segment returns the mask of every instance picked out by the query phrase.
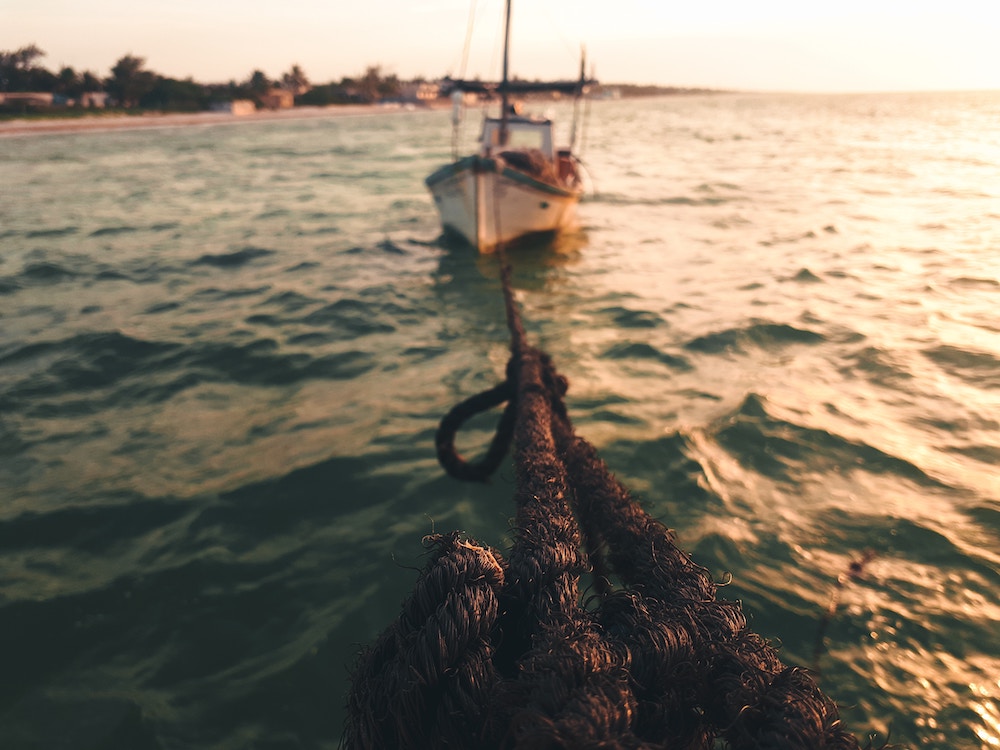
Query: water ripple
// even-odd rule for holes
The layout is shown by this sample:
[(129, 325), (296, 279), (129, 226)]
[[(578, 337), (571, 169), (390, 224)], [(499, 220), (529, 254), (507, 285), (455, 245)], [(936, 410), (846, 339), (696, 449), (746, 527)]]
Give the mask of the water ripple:
[(691, 351), (708, 354), (716, 354), (732, 351), (738, 352), (745, 351), (747, 347), (756, 347), (771, 349), (792, 344), (818, 344), (826, 340), (823, 335), (807, 329), (798, 328), (788, 324), (756, 321), (748, 325), (724, 330), (693, 338), (684, 344), (685, 348)]

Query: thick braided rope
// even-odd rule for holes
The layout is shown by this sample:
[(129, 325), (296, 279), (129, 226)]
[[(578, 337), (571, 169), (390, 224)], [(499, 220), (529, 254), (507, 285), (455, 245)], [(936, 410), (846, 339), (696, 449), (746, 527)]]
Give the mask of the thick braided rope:
[(461, 539), (457, 533), (425, 538), (433, 550), (432, 558), (403, 607), (399, 617), (362, 656), (352, 678), (352, 689), (349, 696), (349, 719), (343, 740), (346, 747), (379, 748), (472, 747), (488, 712), (489, 696), (497, 680), (490, 634), (496, 623), (505, 571), (501, 557), (489, 549)]
[[(857, 739), (841, 729), (837, 709), (805, 671), (783, 666), (772, 647), (749, 629), (738, 604), (716, 601), (716, 588), (709, 575), (674, 545), (672, 532), (642, 510), (612, 476), (591, 445), (575, 435), (563, 402), (566, 386), (544, 353), (527, 345), (505, 273), (512, 352), (506, 389), (515, 405), (516, 541), (505, 563), (496, 552), (454, 534), (431, 538), (435, 551), (399, 618), (361, 657), (353, 678), (345, 740), (346, 747), (713, 748), (720, 739), (733, 748), (857, 748)], [(581, 607), (580, 575), (589, 571), (597, 575), (597, 607)], [(482, 401), (498, 403), (499, 386)]]

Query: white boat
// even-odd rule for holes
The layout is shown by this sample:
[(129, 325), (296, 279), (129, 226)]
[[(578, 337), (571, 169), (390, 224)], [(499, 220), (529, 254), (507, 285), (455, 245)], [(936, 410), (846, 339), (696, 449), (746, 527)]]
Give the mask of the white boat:
[(528, 83), (508, 80), (510, 4), (507, 0), (503, 76), (499, 84), (465, 81), (449, 81), (458, 102), (467, 92), (500, 97), (500, 116), (485, 118), (478, 153), (461, 158), (434, 171), (424, 180), (434, 199), (445, 233), (456, 235), (483, 253), (493, 252), (498, 246), (536, 235), (558, 232), (576, 226), (576, 207), (583, 193), (582, 179), (571, 147), (557, 147), (554, 142), (554, 127), (551, 119), (523, 116), (509, 103), (514, 95), (538, 92), (555, 91), (581, 96), (590, 82), (584, 79), (582, 64), (579, 81), (548, 83)]

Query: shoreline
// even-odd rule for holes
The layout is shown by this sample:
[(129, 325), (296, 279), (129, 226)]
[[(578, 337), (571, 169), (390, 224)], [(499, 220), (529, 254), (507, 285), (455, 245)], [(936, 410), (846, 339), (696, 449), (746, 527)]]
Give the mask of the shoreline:
[(146, 113), (139, 115), (103, 115), (84, 116), (77, 118), (25, 119), (0, 122), (0, 137), (27, 136), (53, 134), (196, 126), (225, 125), (279, 120), (284, 121), (303, 119), (333, 118), (437, 110), (450, 106), (434, 104), (408, 108), (404, 106), (389, 106), (377, 104), (349, 104), (323, 107), (297, 107), (281, 110), (265, 110), (243, 115), (235, 115), (223, 112), (165, 113)]

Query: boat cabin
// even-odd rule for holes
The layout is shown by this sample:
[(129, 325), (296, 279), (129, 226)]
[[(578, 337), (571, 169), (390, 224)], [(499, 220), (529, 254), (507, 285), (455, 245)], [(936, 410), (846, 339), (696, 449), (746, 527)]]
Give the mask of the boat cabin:
[(481, 140), (483, 153), (487, 155), (492, 151), (502, 148), (506, 150), (536, 150), (541, 152), (548, 161), (555, 161), (555, 150), (553, 144), (553, 123), (550, 119), (522, 116), (510, 116), (507, 120), (507, 141), (504, 145), (500, 143), (501, 118), (487, 118), (484, 122)]

